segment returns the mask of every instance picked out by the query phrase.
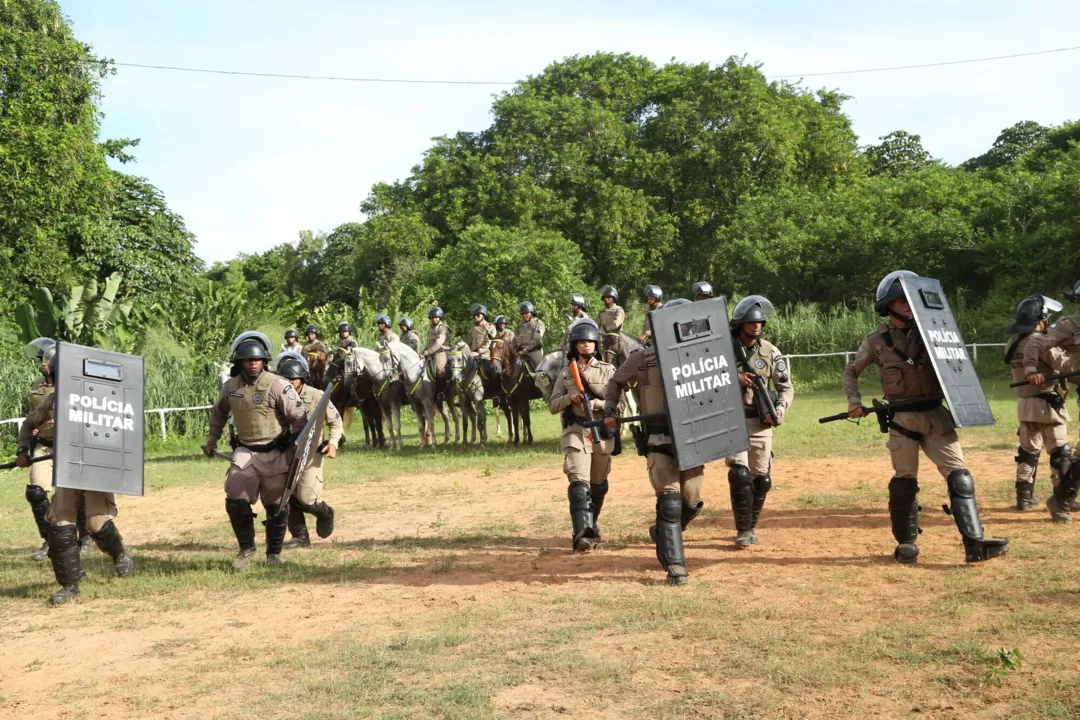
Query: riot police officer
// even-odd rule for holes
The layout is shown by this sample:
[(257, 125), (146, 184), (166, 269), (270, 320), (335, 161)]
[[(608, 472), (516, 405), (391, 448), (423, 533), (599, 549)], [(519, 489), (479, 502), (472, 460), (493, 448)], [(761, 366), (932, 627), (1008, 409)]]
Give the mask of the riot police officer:
[(418, 334), (415, 330), (413, 320), (408, 316), (403, 316), (399, 321), (398, 325), (401, 332), (400, 341), (410, 347), (419, 354), (420, 350), (420, 342)]
[(359, 347), (358, 343), (352, 336), (353, 329), (348, 321), (339, 322), (338, 331), (339, 340), (337, 344), (339, 358), (343, 358), (351, 353), (353, 349)]
[(586, 309), (587, 305), (585, 297), (582, 293), (575, 292), (570, 295), (570, 312), (566, 317), (566, 326), (564, 331), (564, 335), (560, 344), (559, 349), (565, 351), (569, 349), (568, 342), (570, 327), (579, 320), (589, 318)]
[[(62, 588), (49, 598), (52, 605), (61, 604), (79, 596), (79, 581), (83, 575), (80, 560), (80, 547), (76, 522), (80, 507), (85, 507), (87, 527), (90, 535), (101, 550), (112, 558), (118, 577), (127, 577), (134, 572), (134, 563), (114, 522), (118, 510), (114, 493), (56, 487), (47, 513), (48, 529), (47, 545), (56, 580)], [(20, 467), (29, 467), (30, 446), (35, 436), (50, 432), (55, 425), (54, 412), (55, 392), (46, 395), (25, 418), (19, 432), (16, 464)], [(54, 344), (43, 349), (42, 361), (49, 366), (50, 376), (55, 377), (57, 369), (56, 348)]]
[(536, 316), (536, 310), (534, 304), (530, 301), (519, 302), (518, 311), (522, 318), (518, 325), (511, 342), (515, 351), (522, 359), (526, 359), (529, 372), (533, 372), (543, 359), (543, 337), (546, 329), (542, 320)]
[(590, 429), (580, 424), (587, 419), (586, 402), (596, 418), (600, 419), (609, 380), (616, 368), (598, 359), (596, 353), (600, 339), (599, 329), (591, 319), (581, 319), (570, 328), (568, 361), (578, 365), (585, 392), (579, 392), (569, 368), (564, 369), (554, 383), (548, 402), (550, 413), (561, 415), (563, 429), (560, 443), (564, 452), (564, 470), (569, 482), (568, 495), (572, 529), (572, 543), (575, 552), (588, 552), (601, 543), (601, 537), (596, 522), (600, 514), (608, 488), (608, 477), (615, 445), (614, 433), (605, 431), (606, 437), (598, 444), (593, 443)]
[[(291, 538), (282, 545), (284, 549), (308, 547), (311, 543), (305, 518), (305, 513), (316, 517), (316, 530), (319, 538), (329, 538), (334, 528), (334, 510), (323, 499), (323, 457), (335, 458), (343, 433), (342, 419), (331, 402), (326, 409), (326, 424), (330, 430), (329, 438), (319, 446), (319, 450), (296, 483), (289, 501), (287, 524)], [(307, 384), (309, 369), (303, 357), (295, 353), (287, 352), (280, 355), (274, 360), (273, 369), (275, 373), (288, 381), (299, 396), (309, 419), (325, 392)]]
[[(663, 290), (657, 285), (653, 284), (645, 285), (644, 294), (647, 311), (655, 310), (661, 306), (663, 298)], [(643, 321), (642, 330), (638, 337), (638, 341), (644, 344), (649, 344), (651, 340), (651, 328), (647, 314), (645, 320)]]
[(266, 368), (271, 356), (271, 342), (262, 333), (250, 331), (240, 334), (232, 343), (233, 376), (223, 385), (219, 399), (211, 411), (210, 427), (203, 452), (213, 457), (217, 442), (228, 419), (231, 414), (237, 431), (238, 442), (225, 478), (226, 510), (239, 546), (239, 551), (232, 565), (234, 571), (244, 571), (255, 553), (254, 516), (250, 508), (260, 499), (266, 512), (266, 565), (280, 565), (288, 510), (280, 507), (292, 458), (292, 440), (303, 430), (307, 417), (307, 408), (288, 380), (272, 373)]
[(427, 312), (430, 323), (427, 338), (427, 343), (421, 356), (433, 363), (435, 377), (441, 380), (445, 380), (447, 361), (447, 349), (451, 341), (451, 332), (447, 325), (443, 322), (445, 314), (443, 308), (439, 306), (434, 306)]
[[(683, 532), (704, 507), (701, 495), (704, 472), (704, 466), (680, 470), (675, 458), (671, 428), (667, 414), (655, 348), (650, 347), (630, 353), (608, 382), (604, 405), (605, 425), (610, 429), (616, 428), (622, 394), (637, 384), (641, 414), (655, 417), (664, 416), (664, 420), (655, 420), (645, 423), (643, 431), (645, 439), (638, 451), (646, 453), (649, 478), (656, 495), (656, 523), (650, 529), (650, 535), (655, 543), (657, 557), (666, 572), (668, 585), (681, 585), (689, 582), (683, 542)], [(687, 304), (689, 300), (678, 298), (665, 303), (664, 308)]]
[(895, 413), (888, 418), (890, 456), (895, 473), (889, 484), (889, 508), (893, 534), (898, 544), (893, 557), (900, 563), (916, 563), (918, 556), (918, 461), (920, 448), (946, 479), (951, 505), (951, 513), (962, 537), (967, 563), (983, 561), (1008, 552), (1008, 539), (985, 538), (975, 497), (974, 481), (964, 462), (962, 451), (951, 414), (942, 406), (940, 385), (918, 330), (911, 309), (900, 280), (902, 276), (917, 276), (909, 271), (899, 270), (888, 274), (879, 284), (875, 296), (875, 311), (889, 320), (865, 338), (854, 359), (845, 369), (843, 383), (849, 406), (849, 418), (865, 417), (858, 380), (860, 374), (872, 363), (878, 366), (886, 399), (890, 401), (925, 401), (923, 406)]
[(694, 284), (692, 288), (692, 294), (697, 301), (706, 300), (714, 297), (714, 292), (710, 283), (706, 281), (699, 281)]
[[(740, 301), (734, 308), (731, 323), (747, 427), (751, 445), (749, 450), (726, 459), (732, 507), (737, 534), (735, 545), (742, 549), (757, 543), (756, 525), (771, 485), (772, 437), (774, 425), (782, 420), (793, 400), (794, 392), (786, 363), (779, 349), (761, 336), (769, 318), (776, 314), (769, 299), (759, 295), (751, 295)], [(755, 395), (761, 391), (759, 381), (770, 395), (768, 403)], [(766, 408), (771, 406), (778, 416), (774, 418)], [(769, 388), (770, 383), (776, 390), (775, 394)]]
[(505, 315), (496, 315), (494, 320), (495, 334), (492, 339), (491, 353), (493, 357), (497, 356), (502, 357), (502, 346), (512, 343), (515, 337), (515, 332), (507, 328), (508, 320)]
[(388, 315), (380, 313), (375, 316), (375, 322), (378, 334), (377, 342), (383, 346), (391, 342), (399, 342), (399, 336), (392, 331), (392, 321)]
[(289, 351), (296, 352), (300, 352), (303, 348), (299, 343), (297, 330), (290, 328), (284, 332), (284, 343), (281, 347), (283, 352)]
[(621, 338), (620, 333), (622, 332), (625, 321), (625, 310), (618, 305), (619, 293), (615, 286), (607, 285), (601, 289), (601, 298), (605, 306), (598, 315), (598, 325), (602, 335), (604, 361), (612, 364), (616, 357)]
[(309, 365), (313, 364), (319, 358), (326, 360), (327, 350), (323, 343), (319, 339), (319, 334), (315, 324), (308, 324), (305, 330), (305, 334), (307, 341), (303, 346), (301, 351)]
[(474, 323), (469, 330), (467, 338), (467, 343), (473, 355), (485, 366), (489, 366), (491, 358), (491, 342), (495, 334), (495, 329), (488, 322), (488, 311), (485, 305), (479, 304), (474, 304), (471, 309)]

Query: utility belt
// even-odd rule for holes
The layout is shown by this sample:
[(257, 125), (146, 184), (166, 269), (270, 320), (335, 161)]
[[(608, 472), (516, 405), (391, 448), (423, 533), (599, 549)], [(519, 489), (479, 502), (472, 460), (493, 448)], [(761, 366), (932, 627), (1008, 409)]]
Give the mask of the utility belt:
[[(894, 422), (895, 411), (882, 412), (876, 413), (881, 433), (887, 433), (891, 430), (897, 431), (900, 435), (916, 441), (922, 441), (923, 434), (907, 429)], [(942, 399), (928, 399), (923, 402), (904, 400), (896, 402), (910, 403), (899, 412), (926, 412), (934, 410), (942, 406)]]
[[(588, 418), (576, 415), (569, 407), (561, 413), (561, 418), (562, 428), (566, 429), (575, 425), (583, 425), (588, 422)], [(607, 439), (615, 436), (618, 432), (617, 428), (611, 429), (602, 424), (598, 428), (601, 437)]]
[(30, 448), (31, 452), (33, 452), (34, 448), (39, 445), (49, 448), (54, 448), (54, 441), (50, 439), (41, 438), (35, 435), (31, 441)]
[(237, 439), (237, 446), (243, 447), (253, 452), (267, 452), (283, 450), (289, 447), (293, 442), (295, 438), (287, 429), (278, 436), (269, 442), (262, 444), (249, 444)]
[(1064, 397), (1054, 392), (1047, 392), (1033, 396), (1047, 402), (1050, 407), (1054, 410), (1060, 410), (1065, 406), (1066, 402)]
[(645, 423), (643, 428), (636, 425), (631, 425), (630, 428), (635, 443), (635, 447), (638, 455), (644, 457), (651, 453), (658, 453), (668, 455), (674, 457), (673, 452), (670, 445), (649, 445), (648, 440), (651, 435), (670, 435), (670, 427), (666, 424), (655, 424)]

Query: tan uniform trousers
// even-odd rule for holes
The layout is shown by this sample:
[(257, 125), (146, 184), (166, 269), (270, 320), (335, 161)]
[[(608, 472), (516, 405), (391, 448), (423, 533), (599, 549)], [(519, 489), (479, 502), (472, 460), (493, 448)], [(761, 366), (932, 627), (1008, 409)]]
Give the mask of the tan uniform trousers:
[(764, 424), (759, 419), (747, 419), (747, 428), (751, 445), (748, 450), (726, 458), (725, 463), (729, 467), (735, 464), (739, 464), (749, 468), (752, 476), (763, 476), (771, 474), (773, 428)]
[(578, 425), (565, 430), (561, 440), (564, 451), (564, 471), (570, 483), (579, 482), (588, 482), (592, 484), (600, 484), (607, 480), (611, 465), (611, 454), (614, 449), (614, 438), (603, 439), (600, 444), (593, 444), (590, 436), (583, 437), (584, 432)]
[[(52, 491), (53, 475), (53, 464), (52, 460), (47, 460), (32, 464), (30, 467), (30, 484), (41, 488), (47, 492)], [(34, 458), (52, 454), (53, 448), (43, 446), (39, 444), (34, 449), (31, 456)]]
[(966, 469), (961, 448), (952, 418), (945, 408), (940, 407), (928, 412), (897, 412), (894, 420), (896, 424), (922, 435), (920, 441), (910, 438), (891, 428), (887, 444), (896, 477), (916, 478), (918, 474), (919, 454), (920, 448), (937, 467), (942, 476), (947, 479), (948, 475), (955, 470)]
[(651, 483), (657, 496), (670, 493), (677, 493), (681, 495), (683, 504), (695, 508), (701, 500), (701, 492), (705, 470), (703, 466), (680, 471), (674, 458), (666, 454), (651, 452), (647, 456), (647, 466)]
[[(1046, 450), (1050, 453), (1068, 443), (1068, 433), (1066, 423), (1052, 424), (1036, 422), (1020, 422), (1018, 433), (1020, 446), (1030, 453), (1036, 454), (1040, 452), (1045, 444)], [(1035, 469), (1024, 463), (1018, 463), (1016, 477), (1019, 482), (1034, 482)], [(1051, 483), (1056, 487), (1059, 482), (1059, 475), (1056, 469), (1051, 468)]]
[(322, 501), (324, 481), (323, 476), (323, 462), (325, 457), (322, 453), (316, 452), (309, 465), (297, 483), (294, 489), (294, 494), (298, 502), (304, 505), (314, 505)]
[(84, 505), (87, 518), (87, 530), (91, 533), (99, 532), (107, 521), (114, 519), (119, 514), (114, 494), (94, 491), (87, 491), (64, 488), (55, 488), (47, 516), (48, 523), (56, 526), (75, 525), (79, 508)]
[(253, 504), (261, 498), (263, 506), (280, 503), (284, 492), (291, 460), (291, 451), (279, 450), (263, 452), (255, 452), (243, 447), (238, 447), (233, 454), (233, 461), (227, 472), (224, 487), (228, 499), (243, 499)]
[(441, 376), (445, 371), (447, 363), (447, 352), (439, 350), (432, 355), (432, 359), (434, 364), (436, 376)]

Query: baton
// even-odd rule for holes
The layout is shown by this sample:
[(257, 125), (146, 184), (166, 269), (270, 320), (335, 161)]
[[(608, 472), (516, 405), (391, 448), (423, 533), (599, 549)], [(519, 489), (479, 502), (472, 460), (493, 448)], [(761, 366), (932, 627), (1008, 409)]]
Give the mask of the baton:
[(602, 441), (598, 427), (600, 423), (595, 420), (591, 406), (591, 401), (585, 392), (583, 381), (578, 363), (576, 359), (571, 359), (569, 367), (570, 373), (577, 390), (583, 397), (582, 403), (588, 421), (582, 425), (590, 428), (592, 440), (594, 444), (598, 444)]
[[(52, 459), (54, 455), (50, 454), (29, 458), (27, 463), (32, 464), (43, 461)], [(0, 464), (0, 470), (5, 470), (17, 467), (16, 461), (11, 461), (6, 463)]]
[[(615, 418), (616, 422), (620, 424), (636, 422), (646, 422), (666, 420), (667, 416), (663, 414), (646, 414), (644, 415), (639, 415), (620, 417)], [(604, 424), (604, 419), (587, 421), (580, 424), (586, 427), (596, 427)]]
[[(233, 463), (233, 456), (227, 453), (223, 453), (216, 450), (214, 450), (213, 455), (214, 457), (228, 461)], [(201, 446), (204, 451), (207, 447), (205, 446)]]
[[(917, 408), (921, 408), (929, 403), (939, 402), (944, 399), (944, 395), (934, 395), (929, 397), (885, 403), (879, 403), (875, 400), (872, 407), (861, 406), (866, 415), (877, 414), (884, 412), (896, 412), (909, 411)], [(819, 418), (819, 424), (849, 419), (849, 412), (843, 412), (827, 417)]]
[[(1053, 381), (1074, 377), (1080, 375), (1080, 371), (1073, 371), (1071, 372), (1045, 376), (1046, 383)], [(1010, 383), (1009, 388), (1015, 388), (1030, 384), (1030, 381), (1026, 380)]]

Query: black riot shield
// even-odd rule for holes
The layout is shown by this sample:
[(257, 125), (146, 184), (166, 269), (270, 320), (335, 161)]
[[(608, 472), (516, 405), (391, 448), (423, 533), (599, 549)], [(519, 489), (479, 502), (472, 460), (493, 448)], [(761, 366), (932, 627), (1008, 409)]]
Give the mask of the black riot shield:
[(709, 299), (655, 310), (650, 313), (654, 341), (677, 462), (680, 469), (688, 469), (747, 450), (750, 447), (724, 297)]
[(938, 280), (914, 276), (902, 276), (900, 280), (929, 358), (932, 363), (956, 427), (992, 426), (995, 420), (946, 297)]
[(281, 503), (282, 509), (287, 508), (288, 501), (292, 496), (296, 485), (319, 451), (322, 440), (327, 410), (334, 387), (334, 383), (330, 383), (326, 388), (322, 397), (310, 414), (308, 420), (300, 434), (295, 441), (295, 453), (289, 471), (284, 494)]
[(132, 495), (144, 495), (144, 366), (142, 357), (61, 342), (57, 349), (54, 457), (54, 487)]

